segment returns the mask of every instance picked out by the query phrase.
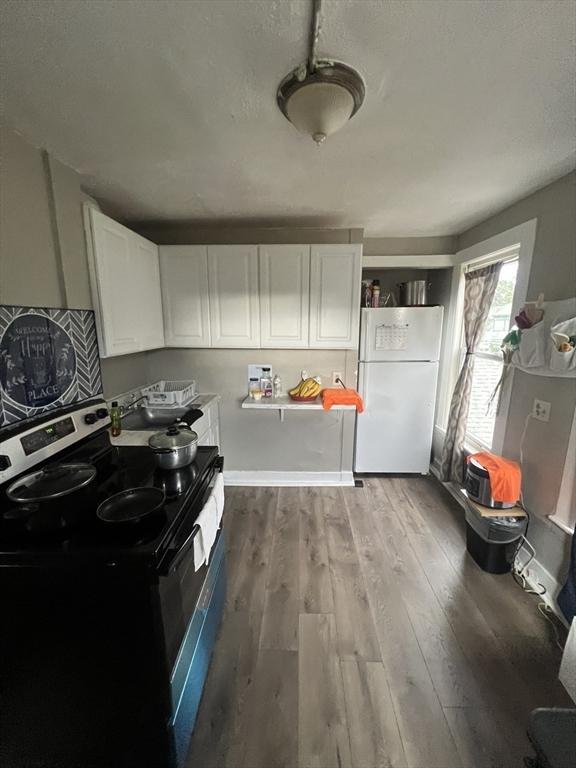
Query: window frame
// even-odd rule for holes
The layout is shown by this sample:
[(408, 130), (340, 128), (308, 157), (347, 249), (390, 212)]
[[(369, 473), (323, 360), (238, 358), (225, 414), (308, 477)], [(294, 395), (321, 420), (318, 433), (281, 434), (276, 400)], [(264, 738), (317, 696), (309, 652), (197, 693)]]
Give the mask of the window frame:
[(549, 519), (559, 527), (566, 533), (574, 535), (576, 528), (576, 479), (574, 473), (574, 468), (576, 464), (576, 409), (573, 418), (569, 440), (560, 488), (555, 510), (554, 514), (550, 515)]
[[(455, 263), (452, 274), (451, 294), (446, 336), (446, 352), (440, 373), (437, 427), (443, 439), (446, 431), (452, 394), (461, 366), (461, 335), (463, 327), (464, 292), (464, 273), (473, 266), (477, 268), (497, 261), (506, 260), (517, 254), (518, 260), (518, 270), (512, 306), (518, 307), (524, 304), (527, 299), (527, 293), (536, 233), (537, 219), (532, 219), (519, 225), (457, 252), (454, 259)], [(512, 369), (502, 388), (495, 424), (492, 449), (496, 453), (502, 453), (515, 369)], [(474, 450), (478, 447), (467, 442), (465, 448)]]

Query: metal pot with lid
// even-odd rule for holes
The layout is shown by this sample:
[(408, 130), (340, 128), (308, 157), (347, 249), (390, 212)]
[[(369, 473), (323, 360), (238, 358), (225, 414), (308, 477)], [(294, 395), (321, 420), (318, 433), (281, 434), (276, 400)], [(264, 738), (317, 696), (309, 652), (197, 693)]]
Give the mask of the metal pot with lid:
[(156, 433), (150, 437), (148, 443), (155, 455), (157, 466), (164, 470), (172, 470), (187, 466), (193, 462), (196, 456), (198, 443), (198, 435), (186, 425), (178, 425), (174, 424), (164, 431)]
[(399, 294), (399, 302), (400, 306), (423, 306), (429, 304), (428, 295), (430, 284), (427, 280), (412, 280), (410, 281), (402, 282), (398, 284)]

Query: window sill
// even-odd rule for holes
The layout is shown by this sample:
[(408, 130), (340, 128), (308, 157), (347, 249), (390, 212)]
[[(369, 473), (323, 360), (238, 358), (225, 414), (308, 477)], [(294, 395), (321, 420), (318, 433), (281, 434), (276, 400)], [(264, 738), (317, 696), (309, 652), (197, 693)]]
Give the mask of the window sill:
[(568, 524), (561, 518), (555, 515), (551, 515), (547, 518), (564, 532), (570, 535), (573, 535), (575, 531), (575, 526), (573, 525), (571, 526)]

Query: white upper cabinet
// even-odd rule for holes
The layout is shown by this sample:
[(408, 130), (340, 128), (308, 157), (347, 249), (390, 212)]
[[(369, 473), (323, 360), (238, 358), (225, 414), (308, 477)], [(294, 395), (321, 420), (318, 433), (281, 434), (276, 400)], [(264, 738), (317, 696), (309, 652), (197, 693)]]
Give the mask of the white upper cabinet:
[(90, 209), (89, 214), (92, 240), (89, 260), (92, 295), (97, 322), (99, 341), (99, 349), (101, 357), (137, 352), (139, 348), (138, 330), (136, 319), (126, 308), (132, 305), (136, 300), (137, 293), (132, 282), (132, 263), (131, 232), (124, 227), (94, 209)]
[(159, 263), (159, 250), (157, 245), (135, 234), (133, 240), (134, 270), (132, 276), (137, 295), (137, 299), (133, 306), (137, 310), (139, 342), (141, 350), (163, 347), (164, 343), (163, 317)]
[(310, 310), (310, 332), (309, 347), (314, 348), (354, 348), (358, 346), (360, 301), (361, 267), (362, 246), (358, 244), (348, 245), (311, 245)]
[(165, 340), (167, 346), (188, 347), (207, 347), (211, 346), (209, 313), (208, 278), (208, 246), (196, 245), (182, 246), (160, 246), (160, 264)]
[(264, 245), (259, 247), (261, 348), (308, 348), (309, 316), (309, 291), (310, 245)]
[(85, 215), (91, 288), (102, 357), (122, 355), (165, 346), (200, 348), (355, 348), (358, 344), (362, 245), (197, 245), (157, 246), (90, 206), (85, 206)]
[(87, 214), (89, 263), (91, 287), (98, 331), (100, 357), (110, 357), (164, 346), (163, 323), (157, 246), (141, 237), (93, 208), (89, 208)]
[(260, 343), (259, 303), (258, 292), (258, 257), (257, 246), (247, 245), (220, 245), (208, 247), (208, 259), (211, 347), (259, 348)]

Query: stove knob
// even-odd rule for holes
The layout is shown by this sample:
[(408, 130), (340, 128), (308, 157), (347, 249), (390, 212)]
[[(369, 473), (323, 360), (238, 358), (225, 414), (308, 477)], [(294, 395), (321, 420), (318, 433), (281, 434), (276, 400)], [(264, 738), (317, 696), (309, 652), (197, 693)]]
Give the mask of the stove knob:
[(90, 425), (94, 424), (96, 422), (97, 418), (95, 413), (88, 413), (84, 416), (84, 420), (85, 424)]
[(96, 416), (98, 419), (102, 419), (107, 417), (108, 415), (108, 409), (106, 408), (98, 408), (96, 411)]
[(0, 471), (3, 471), (7, 469), (11, 466), (11, 462), (9, 456), (4, 455), (0, 455)]

